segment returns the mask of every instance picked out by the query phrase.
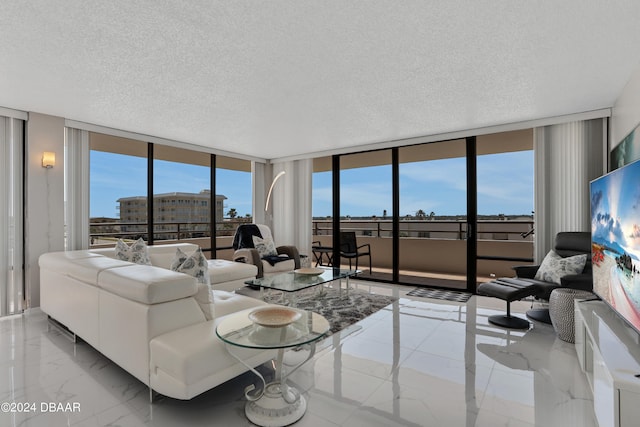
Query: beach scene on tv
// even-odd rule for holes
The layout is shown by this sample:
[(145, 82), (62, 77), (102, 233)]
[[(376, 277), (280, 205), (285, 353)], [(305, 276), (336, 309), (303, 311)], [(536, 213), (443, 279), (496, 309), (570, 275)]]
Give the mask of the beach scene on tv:
[(591, 182), (591, 220), (593, 276), (594, 292), (613, 307), (617, 311), (640, 332), (640, 162), (637, 161)]

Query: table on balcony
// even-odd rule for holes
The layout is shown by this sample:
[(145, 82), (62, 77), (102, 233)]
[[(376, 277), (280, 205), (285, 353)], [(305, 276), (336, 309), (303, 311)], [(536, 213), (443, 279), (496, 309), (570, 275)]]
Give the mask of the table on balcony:
[(314, 256), (315, 262), (315, 266), (333, 266), (333, 248), (328, 246), (312, 246), (312, 251)]

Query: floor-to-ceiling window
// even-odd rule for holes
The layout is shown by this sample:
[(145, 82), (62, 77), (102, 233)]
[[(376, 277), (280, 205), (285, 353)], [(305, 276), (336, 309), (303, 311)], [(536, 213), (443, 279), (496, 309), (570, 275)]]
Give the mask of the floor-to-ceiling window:
[[(392, 158), (392, 150), (382, 150), (341, 156), (340, 159), (340, 232), (345, 233), (355, 234), (355, 247), (351, 248), (351, 253), (371, 253), (372, 265), (375, 260), (376, 269), (372, 268), (372, 274), (388, 280), (392, 271), (392, 217), (393, 213)], [(369, 274), (369, 256), (360, 256), (358, 260), (358, 268), (363, 271), (363, 276)], [(343, 252), (344, 257), (340, 260), (343, 265), (351, 265), (354, 269), (356, 258), (350, 258)], [(341, 240), (342, 246), (347, 243)], [(362, 245), (369, 245), (359, 249)]]
[(23, 311), (24, 289), (23, 256), (23, 166), (24, 122), (20, 119), (0, 116), (0, 244), (0, 316), (15, 314)]
[(195, 241), (202, 247), (207, 248), (211, 245), (206, 239), (211, 235), (211, 177), (210, 156), (196, 151), (173, 147), (154, 144), (153, 149), (154, 160), (153, 165), (153, 213), (154, 243), (167, 240), (176, 241), (186, 240)]
[(118, 238), (133, 240), (141, 237), (148, 241), (147, 190), (148, 183), (147, 174), (148, 143), (92, 132), (89, 134), (90, 156), (90, 246), (113, 245)]
[(451, 141), (424, 144), (399, 148), (399, 197), (400, 201), (399, 224), (399, 268), (400, 280), (404, 283), (422, 284), (455, 288), (464, 288), (466, 281), (465, 275), (467, 262), (467, 163), (466, 140), (460, 139)]
[[(357, 232), (359, 243), (370, 243), (374, 272), (370, 278), (403, 283), (471, 290), (475, 290), (476, 281), (485, 281), (494, 276), (512, 275), (511, 266), (532, 261), (533, 245), (533, 139), (531, 129), (360, 153), (336, 156), (338, 167), (327, 158), (314, 160), (313, 209), (314, 222), (313, 237), (325, 247), (336, 243), (326, 236), (336, 230)], [(339, 202), (340, 221), (336, 223), (324, 216), (335, 208), (329, 201)], [(340, 264), (347, 265), (349, 260), (342, 259)], [(337, 189), (331, 178), (339, 182)], [(315, 250), (314, 255), (323, 253)]]
[(133, 240), (141, 237), (155, 244), (165, 241), (189, 241), (200, 246), (208, 257), (230, 258), (232, 254), (230, 249), (232, 237), (238, 224), (252, 221), (251, 161), (215, 155), (198, 151), (93, 132), (89, 132), (90, 155), (90, 246), (113, 245), (118, 238)]
[(534, 172), (533, 129), (524, 130), (485, 135), (477, 137), (476, 149), (477, 169), (477, 211), (478, 215), (477, 234), (478, 261), (477, 259), (478, 282), (486, 281), (492, 277), (513, 276), (512, 266), (533, 262), (534, 216)]
[(218, 155), (215, 160), (216, 209), (217, 258), (231, 259), (233, 252), (231, 248), (233, 237), (239, 224), (253, 222), (252, 199), (252, 184), (251, 161)]

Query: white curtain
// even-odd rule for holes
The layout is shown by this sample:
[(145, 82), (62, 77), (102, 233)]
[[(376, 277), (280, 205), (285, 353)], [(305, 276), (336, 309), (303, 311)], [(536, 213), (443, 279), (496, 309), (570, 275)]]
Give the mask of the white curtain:
[(271, 165), (252, 161), (252, 190), (253, 222), (257, 224), (266, 224), (271, 228), (272, 224), (265, 210), (266, 193), (271, 182)]
[(72, 250), (86, 249), (89, 247), (90, 219), (89, 168), (90, 158), (89, 135), (88, 131), (66, 127), (65, 132), (65, 220), (66, 229), (65, 250)]
[(312, 208), (311, 198), (313, 163), (310, 159), (277, 163), (273, 164), (269, 185), (275, 176), (282, 171), (286, 173), (276, 183), (271, 197), (272, 213), (272, 230), (276, 244), (281, 245), (295, 245), (302, 254), (310, 256), (311, 252)]
[(596, 119), (534, 128), (535, 177), (535, 254), (536, 262), (540, 262), (552, 247), (557, 233), (563, 231), (590, 231), (590, 212), (589, 185), (590, 181), (602, 175), (606, 169), (606, 119)]
[(15, 118), (0, 116), (0, 251), (0, 316), (15, 314), (22, 311), (24, 298), (23, 289), (24, 278), (23, 269), (23, 194), (24, 190), (23, 181), (24, 120)]

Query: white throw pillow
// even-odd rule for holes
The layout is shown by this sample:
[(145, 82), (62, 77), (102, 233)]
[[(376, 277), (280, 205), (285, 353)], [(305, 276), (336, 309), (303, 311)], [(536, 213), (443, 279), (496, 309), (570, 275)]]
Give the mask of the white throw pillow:
[(552, 250), (545, 256), (534, 278), (538, 280), (555, 283), (559, 285), (561, 284), (560, 279), (565, 276), (575, 274), (580, 274), (584, 269), (587, 259), (588, 254), (579, 255), (563, 258)]
[(178, 247), (175, 256), (171, 264), (171, 270), (189, 275), (196, 278), (198, 283), (196, 296), (194, 296), (205, 316), (208, 321), (214, 319), (214, 311), (213, 298), (210, 285), (210, 279), (208, 271), (208, 263), (200, 248), (199, 248), (192, 254), (188, 256)]
[(145, 241), (141, 238), (140, 238), (129, 246), (121, 239), (116, 242), (115, 253), (116, 258), (120, 260), (132, 262), (138, 264), (147, 265), (151, 265), (151, 263), (148, 252), (148, 248)]
[(261, 258), (268, 256), (277, 256), (278, 254), (276, 249), (275, 244), (272, 239), (268, 238), (264, 239), (257, 236), (252, 236), (253, 241), (255, 249), (257, 250)]

